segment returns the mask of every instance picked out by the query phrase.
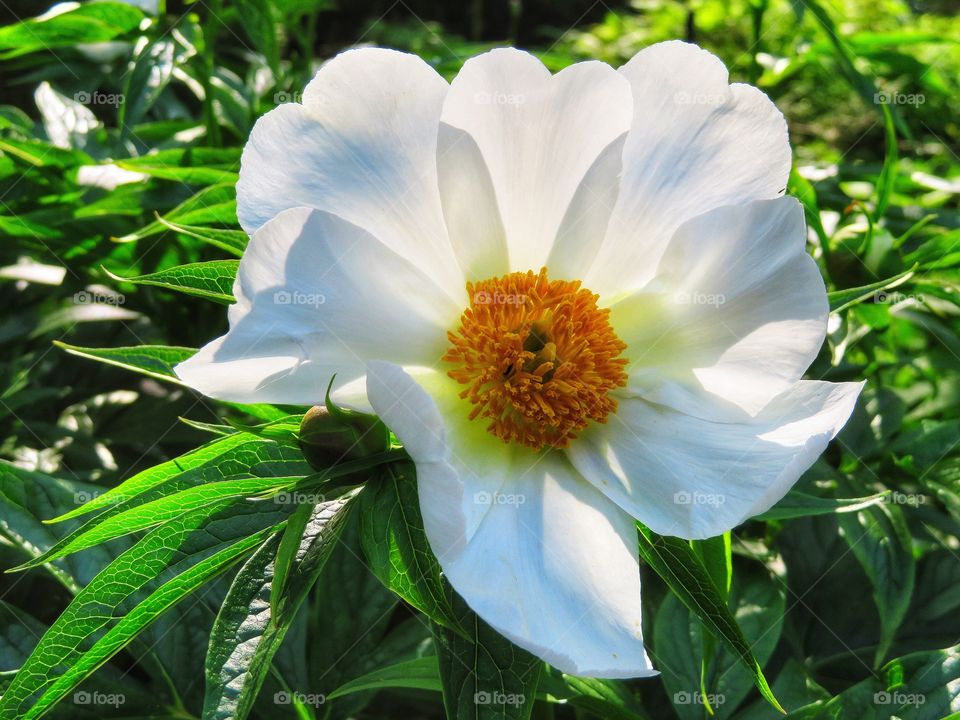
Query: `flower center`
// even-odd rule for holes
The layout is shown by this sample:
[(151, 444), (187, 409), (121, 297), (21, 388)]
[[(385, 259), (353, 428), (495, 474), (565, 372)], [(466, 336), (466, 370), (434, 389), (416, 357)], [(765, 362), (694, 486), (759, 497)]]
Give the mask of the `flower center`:
[(471, 304), (463, 313), (458, 330), (447, 334), (452, 345), (442, 359), (457, 366), (447, 374), (466, 387), (459, 395), (473, 404), (470, 420), (480, 417), (489, 419), (488, 431), (506, 442), (517, 442), (532, 448), (566, 447), (591, 421), (602, 422), (618, 405), (609, 392), (626, 384), (626, 358), (618, 357), (626, 347), (610, 327), (608, 310), (596, 307), (598, 296), (581, 286), (580, 281), (548, 280), (545, 267), (538, 272), (514, 273), (466, 285)]

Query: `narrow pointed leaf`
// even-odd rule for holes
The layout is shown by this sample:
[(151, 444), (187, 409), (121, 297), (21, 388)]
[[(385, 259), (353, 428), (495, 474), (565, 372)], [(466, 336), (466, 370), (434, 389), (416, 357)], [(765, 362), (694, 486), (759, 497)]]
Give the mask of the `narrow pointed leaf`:
[(334, 691), (326, 695), (327, 700), (331, 700), (354, 693), (364, 691), (391, 688), (415, 689), (442, 692), (437, 656), (426, 656), (394, 664), (369, 673), (345, 683)]
[(282, 520), (284, 516), (281, 506), (270, 504), (232, 504), (228, 501), (208, 505), (156, 528), (106, 566), (75, 598), (44, 635), (0, 700), (0, 720), (20, 720), (32, 704), (32, 699), (49, 688), (63, 668), (74, 664), (95, 637), (114, 620), (119, 608), (170, 567), (189, 566), (230, 542), (253, 534)]
[(753, 681), (763, 697), (778, 711), (786, 713), (773, 694), (759, 664), (753, 654), (734, 617), (708, 572), (686, 540), (658, 535), (638, 524), (641, 556), (666, 583), (684, 605), (699, 618), (709, 632), (724, 644), (752, 674)]
[(823, 498), (792, 490), (771, 509), (759, 515), (754, 519), (763, 520), (779, 520), (829, 514), (854, 512), (883, 502), (885, 497), (889, 496), (889, 491), (883, 492), (868, 496), (856, 498)]
[(166, 381), (181, 384), (174, 372), (173, 367), (196, 353), (196, 349), (171, 346), (147, 345), (131, 347), (99, 348), (88, 348), (75, 346), (55, 340), (53, 344), (73, 355), (87, 358), (118, 367), (131, 370), (147, 376)]
[(233, 286), (240, 260), (216, 260), (207, 262), (191, 263), (173, 267), (153, 273), (132, 277), (125, 277), (106, 271), (109, 276), (120, 282), (160, 287), (225, 304), (233, 303), (235, 299), (232, 293)]
[(266, 493), (273, 493), (294, 485), (299, 478), (271, 478), (245, 477), (237, 479), (228, 479), (187, 489), (150, 502), (138, 505), (115, 514), (73, 538), (64, 546), (45, 558), (46, 562), (104, 543), (110, 540), (159, 525), (188, 512), (222, 500), (242, 499)]
[(58, 555), (81, 535), (88, 533), (107, 520), (130, 509), (184, 490), (219, 482), (222, 478), (242, 474), (267, 478), (282, 476), (306, 475), (310, 470), (298, 449), (287, 445), (254, 437), (244, 433), (217, 439), (188, 454), (146, 470), (82, 506), (56, 519), (60, 521), (95, 510), (100, 512), (32, 560), (20, 566), (18, 570), (41, 565)]
[(191, 594), (204, 584), (236, 562), (239, 558), (264, 541), (269, 534), (275, 532), (277, 528), (269, 528), (234, 543), (206, 558), (162, 585), (126, 615), (87, 651), (82, 654), (43, 694), (24, 717), (24, 720), (33, 720), (42, 716), (84, 679), (94, 672), (100, 665), (122, 649), (165, 612)]
[(237, 257), (241, 257), (248, 243), (248, 236), (244, 231), (209, 227), (184, 225), (160, 218), (160, 223), (173, 231), (193, 237), (206, 243), (224, 250)]
[[(355, 493), (312, 507), (306, 523), (289, 526), (300, 530), (296, 550), (291, 559), (277, 558), (286, 538), (275, 537), (261, 547), (248, 561), (235, 578), (213, 628), (206, 663), (206, 687), (203, 720), (244, 720), (249, 714), (271, 666), (272, 660), (289, 630), (299, 608), (322, 571), (338, 539)], [(276, 572), (280, 561), (290, 562), (283, 578), (278, 578)], [(278, 579), (284, 583), (279, 593), (273, 589)]]
[(236, 223), (236, 195), (234, 183), (219, 183), (204, 188), (161, 217), (135, 232), (113, 239), (119, 243), (132, 242), (161, 233), (171, 224), (175, 223), (187, 226), (205, 226), (210, 224), (231, 225)]
[(828, 293), (828, 299), (831, 312), (839, 312), (876, 296), (882, 297), (883, 292), (894, 288), (908, 281), (916, 272), (917, 264), (909, 269), (889, 278), (860, 287), (834, 291)]

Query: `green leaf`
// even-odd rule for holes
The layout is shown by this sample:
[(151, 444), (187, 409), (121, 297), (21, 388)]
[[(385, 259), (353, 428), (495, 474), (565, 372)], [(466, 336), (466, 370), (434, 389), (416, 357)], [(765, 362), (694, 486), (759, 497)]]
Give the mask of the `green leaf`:
[(828, 299), (830, 307), (830, 312), (839, 312), (858, 304), (868, 299), (876, 297), (881, 300), (885, 298), (884, 292), (901, 285), (909, 280), (916, 272), (917, 264), (909, 269), (889, 278), (860, 287), (834, 291), (828, 293)]
[(841, 75), (866, 104), (877, 106), (886, 107), (891, 114), (894, 122), (909, 136), (909, 132), (899, 113), (878, 101), (877, 87), (873, 79), (862, 72), (857, 67), (857, 57), (851, 49), (846, 39), (840, 35), (833, 20), (823, 6), (816, 0), (804, 0), (804, 6), (814, 17), (824, 31), (834, 51), (834, 55)]
[(496, 718), (500, 720), (527, 720), (532, 713), (543, 662), (513, 644), (476, 616), (458, 596), (453, 596), (453, 605), (458, 625), (466, 630), (467, 638), (438, 624), (433, 625), (435, 642), (437, 647), (446, 713), (449, 720), (483, 720)]
[(149, 41), (143, 38), (138, 42), (125, 74), (123, 101), (119, 107), (117, 124), (123, 134), (128, 136), (132, 127), (140, 121), (157, 100), (172, 78), (177, 47), (174, 42), (161, 36), (161, 38)]
[(764, 698), (775, 708), (781, 712), (785, 712), (773, 694), (760, 666), (734, 617), (708, 572), (687, 542), (678, 538), (660, 536), (638, 524), (640, 553), (643, 558), (666, 583), (684, 605), (701, 621), (711, 634), (721, 641), (750, 672), (754, 683)]
[(26, 660), (35, 646), (38, 638), (46, 631), (45, 626), (39, 621), (7, 602), (0, 601), (0, 617), (4, 618), (0, 626), (0, 677), (17, 671)]
[[(789, 707), (799, 708), (829, 698), (830, 694), (811, 677), (811, 671), (801, 662), (791, 657), (784, 663), (773, 684), (773, 689), (777, 696)], [(736, 714), (737, 720), (773, 720), (778, 717), (761, 697)], [(787, 717), (792, 717), (793, 713)]]
[(879, 221), (885, 214), (896, 182), (898, 163), (898, 156), (897, 133), (892, 113), (889, 106), (885, 104), (881, 104), (884, 119), (886, 151), (883, 166), (877, 180), (876, 189), (877, 200), (874, 216), (875, 221)]
[(9, 217), (0, 215), (0, 231), (5, 235), (13, 237), (34, 238), (42, 240), (57, 239), (62, 238), (62, 233), (51, 227), (34, 222), (27, 218), (18, 216)]
[(115, 488), (95, 496), (88, 503), (48, 522), (60, 522), (96, 510), (103, 510), (77, 529), (72, 531), (35, 558), (15, 569), (20, 570), (41, 565), (59, 555), (79, 537), (92, 531), (98, 526), (117, 515), (144, 504), (184, 490), (218, 482), (224, 478), (242, 474), (272, 479), (278, 477), (309, 473), (310, 469), (303, 460), (300, 450), (289, 445), (259, 438), (243, 433), (219, 438), (185, 455), (141, 472)]
[[(367, 566), (359, 540), (359, 513), (354, 511), (350, 515), (324, 573), (322, 582), (317, 583), (309, 605), (304, 608), (310, 641), (306, 651), (309, 667), (319, 669), (323, 673), (322, 684), (313, 689), (324, 692), (352, 679), (396, 661), (408, 659), (415, 656), (415, 651), (387, 652), (391, 637), (390, 628), (398, 613), (399, 602), (396, 595), (385, 588)], [(339, 717), (357, 714), (363, 709), (367, 695), (357, 693), (331, 703), (324, 711), (334, 708), (333, 715)], [(430, 634), (420, 617), (410, 619), (408, 623), (418, 635), (418, 643)], [(331, 621), (331, 618), (350, 618), (350, 622)]]
[(953, 230), (929, 238), (906, 256), (905, 262), (918, 264), (925, 270), (948, 268), (960, 265), (960, 230)]
[(182, 183), (210, 185), (218, 183), (235, 183), (238, 179), (240, 149), (236, 148), (177, 148), (157, 151), (139, 158), (117, 159), (116, 164), (122, 168), (159, 178), (178, 181)]
[(0, 138), (0, 150), (11, 155), (28, 164), (38, 168), (49, 168), (66, 169), (88, 164), (96, 164), (92, 157), (79, 150), (60, 148), (39, 140), (18, 140), (11, 138)]
[(217, 482), (201, 485), (168, 495), (159, 499), (134, 506), (112, 515), (73, 537), (64, 545), (53, 552), (46, 553), (43, 561), (48, 562), (141, 530), (147, 529), (169, 521), (185, 513), (219, 501), (243, 498), (278, 492), (294, 485), (299, 478), (277, 478), (246, 477), (238, 479), (224, 479)]
[(441, 569), (430, 547), (424, 532), (414, 469), (410, 462), (385, 466), (377, 478), (368, 483), (359, 498), (360, 536), (364, 553), (374, 573), (390, 589), (433, 620), (461, 633), (441, 580)]
[(198, 239), (206, 243), (224, 250), (238, 257), (242, 257), (248, 242), (248, 235), (243, 231), (197, 226), (180, 225), (161, 218), (159, 223), (174, 231)]
[(140, 276), (126, 278), (107, 271), (108, 275), (118, 281), (141, 285), (155, 286), (178, 291), (189, 295), (203, 298), (226, 304), (233, 303), (235, 299), (232, 293), (234, 282), (239, 265), (239, 260), (216, 260), (207, 262), (191, 263)]
[(960, 706), (960, 646), (953, 646), (942, 650), (916, 652), (888, 662), (880, 671), (824, 702), (817, 702), (791, 713), (790, 720), (810, 720), (825, 718), (908, 718), (912, 720), (955, 720)]
[[(725, 647), (702, 655), (700, 650), (705, 644), (706, 633), (704, 627), (675, 594), (666, 598), (658, 610), (654, 626), (653, 647), (667, 694), (673, 701), (675, 711), (685, 720), (701, 720), (708, 704), (713, 712), (706, 711), (720, 720), (731, 716), (753, 687), (753, 672)], [(785, 613), (785, 585), (756, 566), (750, 566), (748, 572), (741, 572), (738, 564), (738, 575), (732, 587), (729, 604), (733, 609), (733, 616), (759, 663), (766, 663), (772, 655), (779, 641)]]
[(232, 565), (243, 555), (264, 541), (269, 534), (275, 532), (277, 528), (269, 528), (234, 543), (204, 559), (159, 587), (125, 616), (88, 650), (81, 655), (47, 688), (25, 716), (23, 720), (33, 720), (44, 714), (84, 679), (90, 675), (104, 662), (121, 650), (165, 612)]
[(271, 443), (249, 435), (239, 433), (226, 437), (216, 439), (177, 458), (144, 470), (115, 487), (94, 496), (85, 504), (48, 522), (60, 522), (99, 510), (117, 507), (172, 479), (196, 470), (204, 469), (212, 474), (200, 478), (196, 484), (227, 475), (237, 474), (241, 472), (252, 472), (253, 466), (268, 459), (260, 451), (270, 447)]
[(540, 679), (540, 693), (537, 697), (547, 701), (581, 708), (597, 717), (606, 720), (644, 720), (647, 716), (627, 685), (622, 681), (597, 678), (578, 677), (562, 673), (552, 668), (547, 668)]
[[(0, 460), (0, 546), (8, 544), (14, 547), (28, 559), (57, 546), (69, 532), (72, 526), (52, 527), (43, 522), (44, 518), (76, 508), (77, 504), (97, 492), (97, 486), (52, 477), (42, 473), (29, 471)], [(98, 548), (93, 552), (47, 565), (44, 570), (72, 594), (79, 592), (82, 586), (93, 578), (99, 570), (113, 556)]]
[(0, 700), (0, 720), (22, 720), (34, 696), (49, 689), (64, 667), (73, 667), (93, 639), (114, 620), (118, 608), (171, 566), (190, 566), (224, 545), (259, 532), (283, 519), (279, 506), (263, 504), (233, 504), (222, 502), (203, 507), (156, 528), (103, 569), (74, 599), (48, 630)]
[[(549, 668), (541, 676), (537, 699), (549, 702), (581, 708), (605, 720), (641, 720), (646, 717), (635, 698), (630, 693), (622, 681), (571, 676)], [(431, 691), (440, 693), (443, 689), (437, 657), (430, 655), (396, 663), (365, 674), (347, 682), (325, 696), (328, 701), (351, 694), (372, 690), (389, 689), (406, 689)]]
[[(206, 681), (203, 720), (244, 720), (249, 714), (271, 666), (273, 658), (284, 639), (298, 610), (322, 571), (338, 539), (349, 512), (353, 495), (315, 506), (303, 505), (309, 511), (306, 523), (287, 525), (295, 531), (267, 541), (245, 564), (233, 582), (213, 628), (206, 663)], [(297, 538), (296, 550), (284, 577), (276, 574), (282, 558), (277, 555), (287, 537)], [(278, 581), (283, 583), (278, 603), (273, 589)]]
[[(728, 601), (733, 576), (731, 534), (729, 531), (719, 536), (702, 540), (691, 541), (691, 546), (703, 564), (715, 586), (719, 591), (724, 601)], [(713, 710), (708, 699), (710, 695), (709, 673), (711, 660), (715, 653), (716, 638), (708, 633), (701, 633), (702, 656), (700, 674), (700, 690), (702, 697), (706, 700), (705, 705), (709, 713)]]
[(136, 28), (144, 16), (141, 11), (129, 4), (117, 2), (98, 2), (84, 4), (62, 13), (42, 19), (30, 19), (0, 28), (0, 59), (6, 59), (33, 52), (86, 43), (105, 42)]
[(278, 19), (272, 0), (238, 0), (236, 6), (242, 22), (242, 26), (256, 48), (263, 53), (275, 77), (280, 77), (280, 51), (278, 39)]
[(722, 535), (703, 540), (691, 541), (691, 545), (705, 567), (714, 583), (725, 599), (729, 593), (733, 575), (732, 560), (731, 534), (727, 532)]
[(145, 345), (133, 347), (95, 348), (78, 347), (59, 341), (54, 341), (54, 345), (71, 354), (130, 370), (147, 376), (166, 381), (181, 384), (174, 372), (174, 366), (190, 358), (196, 353), (195, 349), (182, 347), (151, 345)]
[(874, 505), (858, 512), (838, 516), (843, 537), (866, 573), (874, 589), (874, 597), (881, 620), (881, 637), (875, 652), (875, 664), (881, 663), (886, 656), (909, 607), (914, 587), (916, 562), (913, 552), (913, 542), (901, 509), (888, 503)]
[(799, 200), (803, 206), (806, 218), (809, 223), (816, 233), (825, 258), (830, 256), (830, 249), (829, 238), (823, 226), (816, 192), (812, 184), (797, 172), (795, 165), (791, 170), (788, 182), (788, 192)]
[(868, 496), (856, 498), (823, 498), (792, 490), (771, 509), (754, 518), (760, 520), (780, 520), (828, 514), (855, 512), (871, 506), (883, 503), (890, 491), (886, 491)]
[(160, 218), (135, 232), (115, 238), (114, 241), (122, 243), (131, 242), (163, 232), (166, 226), (161, 220), (186, 226), (203, 226), (213, 224), (232, 225), (236, 223), (236, 195), (234, 183), (226, 182), (205, 187)]
[(426, 656), (394, 664), (366, 674), (345, 683), (332, 692), (326, 695), (327, 700), (331, 700), (361, 691), (394, 688), (416, 689), (442, 692), (442, 684), (440, 678), (438, 660), (436, 656)]

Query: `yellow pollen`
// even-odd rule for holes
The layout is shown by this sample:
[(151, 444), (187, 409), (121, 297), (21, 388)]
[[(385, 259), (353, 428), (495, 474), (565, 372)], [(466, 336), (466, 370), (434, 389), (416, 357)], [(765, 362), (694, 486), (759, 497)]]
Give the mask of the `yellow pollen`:
[(592, 421), (603, 423), (618, 406), (610, 391), (626, 384), (627, 359), (618, 357), (627, 346), (616, 336), (609, 322), (609, 310), (596, 307), (598, 296), (582, 287), (580, 281), (548, 280), (545, 267), (538, 272), (514, 273), (466, 285), (471, 304), (463, 313), (458, 330), (447, 334), (452, 345), (442, 359), (455, 366), (447, 374), (466, 387), (459, 395), (473, 404), (469, 419), (484, 418), (489, 421), (487, 429), (505, 442), (516, 442), (538, 450), (547, 447), (565, 447)]

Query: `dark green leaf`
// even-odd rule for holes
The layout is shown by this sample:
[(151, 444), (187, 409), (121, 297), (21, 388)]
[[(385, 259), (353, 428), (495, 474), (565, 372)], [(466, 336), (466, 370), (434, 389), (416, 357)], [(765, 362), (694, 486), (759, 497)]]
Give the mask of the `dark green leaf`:
[(369, 482), (359, 498), (362, 546), (371, 568), (386, 586), (437, 622), (455, 630), (459, 630), (441, 580), (441, 569), (430, 548), (423, 529), (414, 469), (411, 463), (387, 465), (376, 478)]
[(440, 625), (434, 624), (434, 636), (438, 653), (443, 690), (444, 703), (448, 718), (459, 720), (527, 720), (531, 716), (543, 663), (537, 658), (514, 645), (475, 615), (458, 596), (453, 596), (453, 605), (458, 625), (466, 630), (467, 638)]
[(676, 538), (660, 536), (639, 525), (640, 555), (667, 584), (681, 602), (692, 612), (717, 639), (721, 641), (750, 672), (754, 683), (765, 699), (780, 712), (784, 711), (772, 693), (760, 666), (729, 608), (700, 560), (686, 541)]
[[(203, 720), (245, 720), (270, 669), (272, 660), (288, 631), (297, 611), (320, 574), (338, 538), (349, 511), (352, 495), (315, 506), (304, 505), (310, 512), (305, 523), (290, 526), (300, 531), (295, 555), (284, 579), (277, 576), (278, 551), (283, 544), (279, 536), (264, 544), (238, 573), (225, 600), (211, 634), (206, 666), (207, 683)], [(273, 590), (275, 582), (286, 579), (278, 596)]]

